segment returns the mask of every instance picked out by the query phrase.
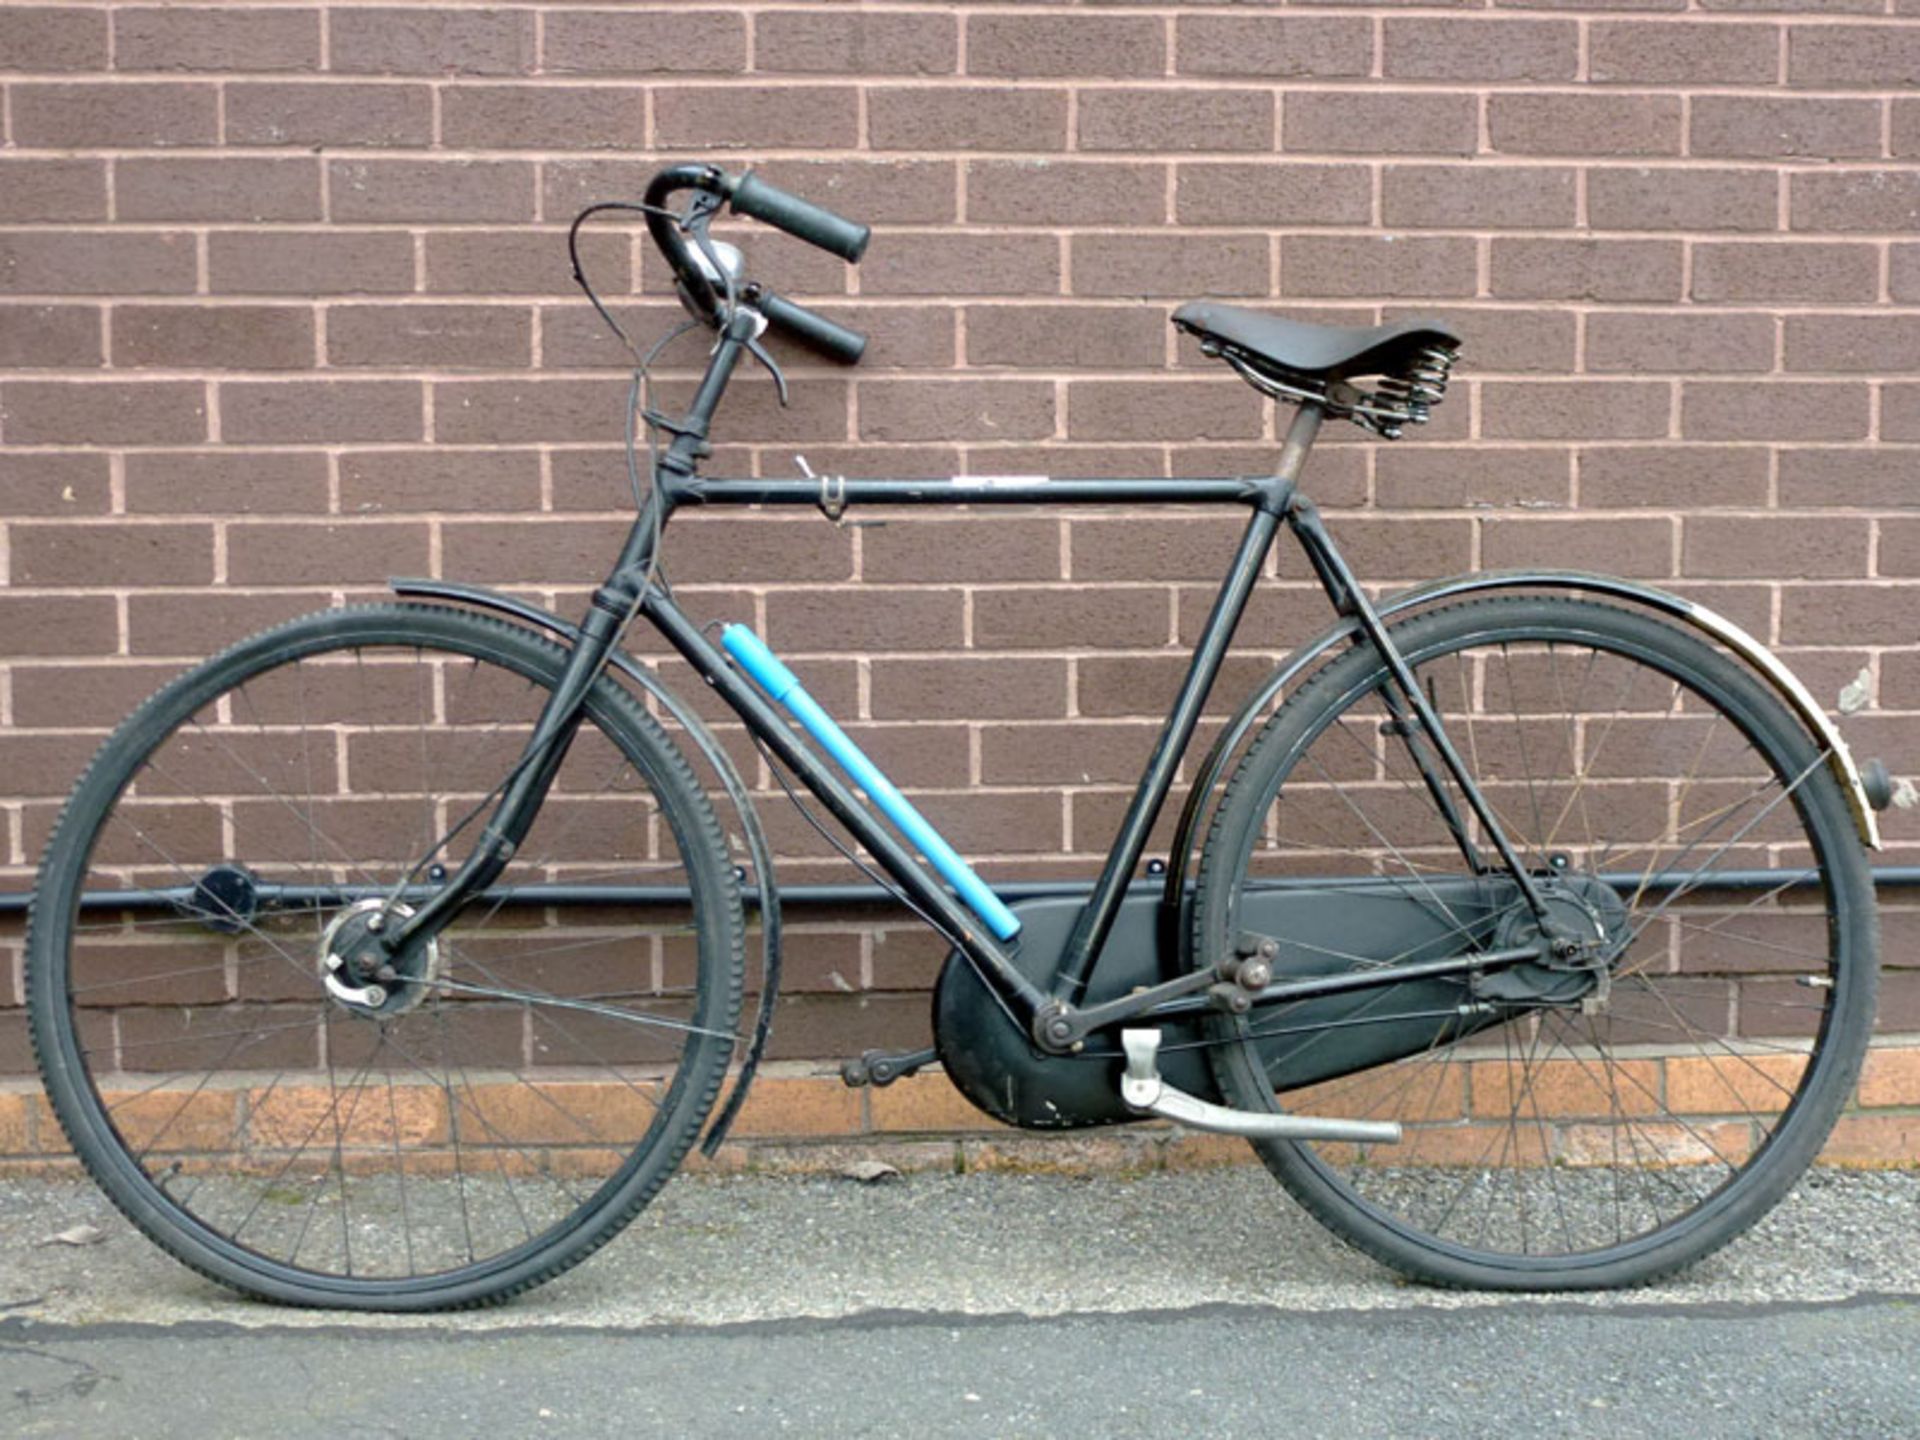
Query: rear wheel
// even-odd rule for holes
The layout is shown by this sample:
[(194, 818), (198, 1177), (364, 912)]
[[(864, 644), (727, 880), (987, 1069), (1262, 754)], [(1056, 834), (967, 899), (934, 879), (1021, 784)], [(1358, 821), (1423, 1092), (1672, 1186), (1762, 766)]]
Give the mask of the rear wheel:
[[(1596, 943), (1586, 961), (1399, 984), (1212, 1021), (1216, 1077), (1237, 1106), (1400, 1121), (1401, 1145), (1263, 1142), (1258, 1151), (1280, 1181), (1332, 1230), (1393, 1267), (1427, 1282), (1509, 1289), (1597, 1288), (1645, 1282), (1696, 1261), (1758, 1221), (1812, 1161), (1857, 1077), (1872, 1020), (1877, 942), (1870, 871), (1827, 753), (1765, 684), (1698, 638), (1642, 614), (1563, 597), (1508, 597), (1435, 610), (1394, 627), (1394, 637), (1560, 925)], [(1440, 800), (1420, 768), (1376, 650), (1363, 644), (1330, 662), (1282, 706), (1247, 753), (1223, 798), (1203, 855), (1194, 915), (1196, 954), (1215, 958), (1277, 905), (1293, 905), (1276, 966), (1283, 978), (1526, 945), (1537, 932), (1531, 915), (1471, 820), (1462, 827), (1492, 869), (1473, 871), (1445, 815), (1469, 810), (1449, 781)]]
[[(612, 679), (599, 680), (546, 803), (504, 875), (435, 939), (374, 973), (357, 970), (371, 916), (409, 914), (461, 863), (490, 811), (489, 792), (511, 772), (566, 658), (560, 648), (495, 619), (432, 607), (386, 606), (313, 615), (246, 642), (169, 685), (118, 730), (79, 783), (47, 848), (29, 934), (27, 976), (34, 1040), (53, 1107), (77, 1154), (116, 1204), (154, 1240), (203, 1274), (270, 1300), (345, 1308), (428, 1309), (498, 1301), (567, 1269), (619, 1231), (669, 1177), (700, 1129), (727, 1071), (740, 1004), (743, 913), (719, 828), (691, 771), (660, 727)], [(686, 898), (665, 907), (615, 912), (524, 901), (576, 882), (654, 885)]]

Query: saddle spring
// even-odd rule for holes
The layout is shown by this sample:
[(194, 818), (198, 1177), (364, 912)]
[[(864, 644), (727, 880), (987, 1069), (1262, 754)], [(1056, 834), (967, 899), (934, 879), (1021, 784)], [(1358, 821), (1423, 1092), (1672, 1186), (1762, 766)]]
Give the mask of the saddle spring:
[(1404, 373), (1379, 378), (1377, 391), (1363, 391), (1343, 380), (1325, 381), (1271, 371), (1247, 354), (1210, 338), (1202, 339), (1201, 352), (1226, 359), (1231, 367), (1263, 393), (1290, 402), (1308, 401), (1322, 405), (1332, 417), (1348, 419), (1387, 440), (1398, 439), (1407, 424), (1427, 424), (1432, 407), (1442, 402), (1459, 351), (1451, 347), (1431, 346), (1423, 350)]
[(1401, 374), (1381, 377), (1376, 393), (1355, 392), (1350, 413), (1355, 422), (1387, 439), (1397, 439), (1406, 424), (1423, 424), (1428, 422), (1432, 408), (1442, 402), (1458, 352), (1448, 347), (1433, 346), (1423, 350), (1410, 367)]

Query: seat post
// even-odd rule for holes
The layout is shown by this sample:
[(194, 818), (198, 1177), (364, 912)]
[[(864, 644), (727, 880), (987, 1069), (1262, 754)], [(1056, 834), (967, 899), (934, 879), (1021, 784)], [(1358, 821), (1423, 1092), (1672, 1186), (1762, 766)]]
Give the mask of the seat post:
[(1258, 508), (1283, 517), (1291, 505), (1298, 481), (1318, 434), (1325, 415), (1324, 407), (1312, 400), (1300, 403), (1287, 431), (1274, 473), (1261, 481), (1262, 497)]

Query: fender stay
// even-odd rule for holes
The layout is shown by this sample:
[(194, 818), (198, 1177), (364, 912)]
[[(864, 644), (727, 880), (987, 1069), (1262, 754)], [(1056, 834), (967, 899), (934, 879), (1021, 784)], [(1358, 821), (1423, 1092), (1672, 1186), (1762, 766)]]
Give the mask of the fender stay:
[[(780, 906), (770, 848), (741, 776), (704, 721), (625, 651), (616, 647), (607, 661), (658, 702), (690, 737), (721, 783), (735, 809), (758, 884), (758, 904), (762, 926), (762, 993), (753, 1036), (734, 1085), (702, 1142), (702, 1153), (711, 1157), (738, 1116), (767, 1047), (778, 997), (781, 949)], [(575, 644), (581, 635), (576, 625), (528, 601), (477, 585), (426, 578), (396, 577), (388, 582), (395, 595), (455, 601), (506, 615)]]

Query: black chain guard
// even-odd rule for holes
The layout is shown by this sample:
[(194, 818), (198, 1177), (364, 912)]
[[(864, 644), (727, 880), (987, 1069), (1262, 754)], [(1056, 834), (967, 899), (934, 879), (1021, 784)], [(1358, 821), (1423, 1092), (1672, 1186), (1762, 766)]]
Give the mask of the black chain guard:
[[(1279, 888), (1251, 891), (1242, 898), (1241, 929), (1280, 940), (1275, 979), (1345, 972), (1360, 958), (1414, 962), (1461, 953), (1463, 926), (1484, 941), (1517, 899), (1510, 881), (1436, 877), (1412, 889), (1388, 881), (1341, 888)], [(934, 1031), (940, 1060), (955, 1085), (981, 1110), (1006, 1124), (1036, 1130), (1085, 1128), (1137, 1121), (1120, 1100), (1117, 1032), (1095, 1035), (1080, 1055), (1052, 1056), (1035, 1049), (959, 951), (953, 951), (942, 971), (934, 996)], [(1435, 979), (1314, 999), (1263, 1011), (1251, 1022), (1272, 1034), (1260, 1047), (1277, 1091), (1291, 1090), (1401, 1058), (1491, 1021), (1461, 1016), (1458, 1008), (1472, 998), (1462, 979)], [(1098, 1003), (1175, 976), (1181, 961), (1162, 951), (1160, 895), (1145, 892), (1125, 899), (1084, 1003)], [(1012, 905), (1023, 926), (1014, 961), (1040, 988), (1049, 989), (1082, 902), (1074, 897), (1050, 897)], [(1202, 1021), (1162, 1024), (1161, 1073), (1178, 1089), (1221, 1104), (1207, 1055)]]

